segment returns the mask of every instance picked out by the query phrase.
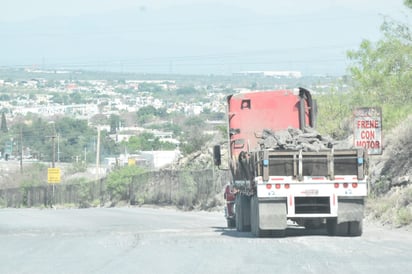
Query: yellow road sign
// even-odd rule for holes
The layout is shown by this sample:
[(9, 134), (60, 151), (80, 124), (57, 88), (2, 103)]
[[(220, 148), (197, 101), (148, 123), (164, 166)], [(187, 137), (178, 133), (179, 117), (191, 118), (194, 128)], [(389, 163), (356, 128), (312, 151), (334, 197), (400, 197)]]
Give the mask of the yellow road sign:
[(128, 166), (131, 166), (136, 165), (136, 160), (133, 158), (129, 158), (128, 161)]
[(61, 177), (61, 175), (60, 168), (48, 168), (48, 183), (60, 183)]

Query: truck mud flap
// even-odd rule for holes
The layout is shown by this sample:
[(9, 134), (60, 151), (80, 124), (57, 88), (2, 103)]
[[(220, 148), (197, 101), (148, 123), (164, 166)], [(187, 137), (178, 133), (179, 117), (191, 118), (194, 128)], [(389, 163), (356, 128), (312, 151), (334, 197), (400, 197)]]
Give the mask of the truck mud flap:
[(354, 222), (352, 221), (360, 222), (363, 220), (364, 214), (364, 201), (363, 197), (358, 199), (338, 199), (338, 215), (337, 222), (338, 224), (346, 222)]
[(263, 230), (282, 230), (286, 229), (287, 225), (287, 217), (286, 201), (280, 200), (282, 201), (259, 201), (259, 208), (258, 212), (259, 216), (259, 228)]
[(235, 225), (237, 229), (237, 231), (242, 232), (246, 232), (250, 231), (251, 227), (250, 220), (250, 197), (240, 194), (239, 193), (236, 197), (235, 205), (236, 218)]

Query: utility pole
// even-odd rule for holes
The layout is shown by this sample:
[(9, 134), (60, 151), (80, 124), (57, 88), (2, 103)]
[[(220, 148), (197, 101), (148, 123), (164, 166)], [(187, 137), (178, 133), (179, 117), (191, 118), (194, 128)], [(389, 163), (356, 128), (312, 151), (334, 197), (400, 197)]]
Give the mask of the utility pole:
[(54, 132), (52, 138), (51, 136), (52, 140), (52, 152), (53, 150), (52, 157), (52, 168), (55, 168), (55, 161), (56, 157), (55, 159), (56, 154), (55, 139), (56, 137)]
[[(52, 141), (53, 152), (52, 159), (52, 168), (55, 168), (55, 131), (53, 132)], [(55, 185), (53, 182), (52, 187), (52, 192), (51, 207), (53, 207), (54, 200), (55, 196)], [(54, 128), (54, 123), (53, 126)]]
[(56, 134), (55, 122), (54, 121), (50, 121), (52, 122), (49, 122), (50, 125), (51, 123), (53, 127), (53, 131), (52, 136), (49, 137), (52, 139), (52, 168), (55, 168), (56, 152), (55, 142)]
[(23, 139), (22, 130), (22, 126), (20, 126), (20, 171), (22, 175), (23, 172)]
[(60, 163), (60, 136), (61, 135), (57, 134), (57, 162)]
[[(56, 150), (55, 144), (56, 132), (55, 123), (56, 122), (52, 121), (48, 123), (51, 123), (53, 126), (53, 132), (51, 137), (52, 141), (52, 168), (55, 168)], [(51, 203), (51, 207), (53, 207), (55, 196), (55, 184), (53, 181), (52, 188), (52, 192)]]
[(100, 160), (100, 126), (98, 126), (97, 129), (98, 133), (97, 137), (97, 141), (96, 158), (96, 181), (98, 181), (99, 177)]

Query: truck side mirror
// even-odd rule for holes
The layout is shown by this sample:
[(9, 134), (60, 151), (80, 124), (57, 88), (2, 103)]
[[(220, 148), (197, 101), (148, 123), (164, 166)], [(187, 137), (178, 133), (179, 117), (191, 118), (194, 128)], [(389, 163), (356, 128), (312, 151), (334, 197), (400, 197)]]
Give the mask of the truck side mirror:
[(213, 155), (214, 163), (216, 166), (220, 166), (221, 164), (221, 152), (220, 145), (215, 145), (213, 148)]

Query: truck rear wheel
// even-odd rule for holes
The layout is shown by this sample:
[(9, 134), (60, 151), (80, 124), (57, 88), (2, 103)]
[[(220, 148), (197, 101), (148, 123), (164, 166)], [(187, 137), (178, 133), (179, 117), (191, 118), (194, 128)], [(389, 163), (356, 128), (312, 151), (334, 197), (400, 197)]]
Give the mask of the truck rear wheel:
[(363, 222), (362, 220), (360, 221), (355, 221), (349, 222), (349, 226), (348, 235), (356, 237), (357, 236), (361, 236), (363, 232)]
[(236, 227), (236, 222), (235, 218), (228, 218), (227, 221), (227, 226), (228, 228), (232, 228)]
[(340, 223), (338, 224), (336, 219), (328, 219), (327, 222), (327, 232), (329, 236), (353, 236), (351, 237), (361, 236), (363, 231), (363, 221), (353, 221)]
[(337, 222), (336, 218), (332, 218), (334, 219), (328, 219), (326, 220), (326, 224), (327, 234), (330, 236), (334, 236), (336, 235), (337, 227)]

